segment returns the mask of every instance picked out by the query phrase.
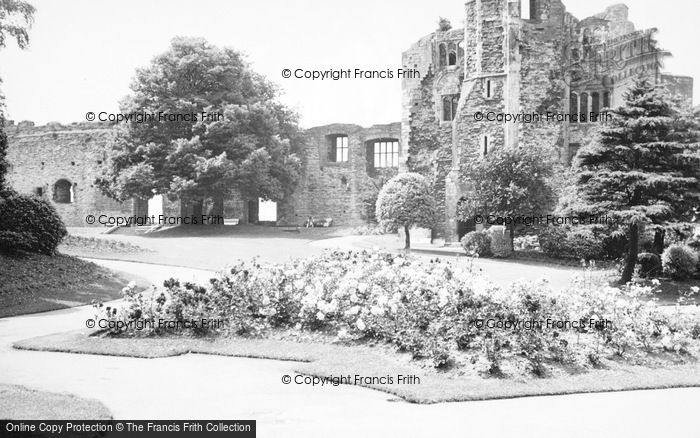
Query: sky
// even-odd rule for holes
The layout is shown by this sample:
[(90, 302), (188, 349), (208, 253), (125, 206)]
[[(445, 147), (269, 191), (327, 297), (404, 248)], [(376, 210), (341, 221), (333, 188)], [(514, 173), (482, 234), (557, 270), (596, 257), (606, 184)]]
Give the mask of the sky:
[[(450, 19), (454, 27), (464, 25), (464, 0), (357, 0), (347, 1), (325, 0), (119, 0), (28, 0), (37, 8), (29, 49), (20, 51), (13, 42), (0, 52), (0, 73), (8, 118), (16, 121), (31, 120), (38, 124), (55, 121), (65, 123), (84, 121), (87, 112), (118, 112), (118, 101), (130, 92), (129, 85), (137, 68), (147, 65), (154, 56), (167, 50), (173, 36), (203, 37), (215, 45), (231, 47), (245, 54), (254, 69), (282, 87), (282, 101), (299, 112), (302, 126), (308, 127), (334, 123), (354, 123), (364, 126), (401, 121), (401, 79), (358, 79), (315, 81), (282, 77), (283, 69), (338, 69), (395, 70), (401, 67), (401, 53), (421, 37), (435, 30), (440, 16)], [(693, 0), (629, 0), (630, 18), (639, 29), (657, 27), (660, 45), (675, 55), (665, 64), (668, 72), (696, 77), (694, 94), (700, 97), (700, 58), (697, 54), (700, 30), (695, 22), (700, 12), (700, 4)], [(567, 9), (580, 19), (602, 11), (615, 2), (603, 0), (564, 0)]]

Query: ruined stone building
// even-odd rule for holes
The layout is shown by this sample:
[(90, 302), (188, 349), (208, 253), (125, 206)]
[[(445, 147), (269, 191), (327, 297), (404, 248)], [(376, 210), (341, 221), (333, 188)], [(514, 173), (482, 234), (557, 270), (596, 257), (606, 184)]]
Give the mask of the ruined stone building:
[[(457, 221), (457, 208), (461, 197), (468, 196), (468, 189), (461, 180), (464, 162), (477, 159), (498, 147), (527, 147), (534, 144), (549, 146), (563, 163), (568, 163), (579, 148), (594, 138), (591, 131), (596, 127), (596, 117), (603, 109), (621, 104), (623, 94), (635, 77), (642, 75), (657, 84), (663, 83), (687, 101), (692, 101), (693, 78), (663, 74), (663, 59), (670, 54), (659, 47), (653, 37), (656, 29), (638, 30), (628, 19), (628, 7), (622, 4), (611, 6), (601, 13), (581, 20), (568, 13), (560, 0), (473, 0), (465, 3), (465, 26), (461, 29), (439, 30), (419, 40), (403, 53), (402, 64), (404, 68), (417, 68), (421, 77), (403, 79), (402, 148), (402, 170), (414, 170), (428, 175), (433, 182), (442, 215), (435, 232), (449, 242), (456, 240), (475, 225)], [(503, 123), (493, 119), (506, 114), (522, 115), (518, 122)], [(548, 114), (568, 120), (546, 120)]]
[[(365, 128), (356, 125), (336, 124), (308, 129), (302, 155), (303, 168), (300, 184), (289, 198), (276, 205), (234, 196), (224, 202), (224, 217), (252, 223), (303, 224), (310, 216), (317, 220), (332, 219), (333, 225), (357, 226), (367, 221), (380, 186), (399, 171), (417, 171), (429, 177), (439, 206), (439, 221), (433, 234), (452, 243), (474, 226), (457, 220), (458, 202), (469, 193), (461, 178), (464, 163), (480, 158), (496, 147), (527, 147), (534, 144), (549, 146), (562, 163), (569, 163), (576, 151), (592, 139), (597, 123), (588, 116), (619, 104), (632, 79), (641, 74), (660, 84), (667, 84), (671, 91), (691, 102), (693, 78), (663, 74), (663, 59), (670, 54), (656, 45), (654, 29), (637, 30), (629, 20), (626, 5), (613, 5), (600, 14), (580, 20), (568, 13), (560, 0), (473, 0), (465, 3), (464, 28), (439, 30), (420, 39), (401, 55), (403, 69), (416, 69), (421, 75), (402, 79), (402, 122)], [(86, 226), (85, 215), (186, 214), (187, 207), (158, 196), (149, 202), (118, 203), (103, 196), (94, 184), (106, 155), (112, 127), (98, 123), (86, 124), (34, 126), (30, 121), (6, 126), (9, 138), (10, 183), (21, 192), (34, 193), (52, 201), (69, 226)], [(487, 119), (500, 114), (544, 115), (548, 114), (577, 116), (565, 121), (532, 120), (504, 123)]]

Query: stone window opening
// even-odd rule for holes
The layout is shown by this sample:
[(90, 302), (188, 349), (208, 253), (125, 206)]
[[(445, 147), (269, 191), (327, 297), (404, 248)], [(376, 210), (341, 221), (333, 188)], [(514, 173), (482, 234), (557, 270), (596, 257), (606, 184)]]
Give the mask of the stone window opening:
[(581, 119), (580, 122), (584, 123), (588, 121), (588, 94), (586, 93), (581, 93), (580, 98), (580, 109), (579, 111)]
[(606, 108), (610, 108), (611, 104), (610, 97), (610, 93), (606, 91), (606, 92), (603, 93), (603, 107)]
[(457, 64), (457, 52), (456, 47), (457, 47), (455, 43), (449, 43), (448, 50), (448, 64), (449, 66), (453, 66)]
[(443, 121), (451, 121), (455, 118), (457, 111), (459, 100), (459, 94), (453, 95), (447, 95), (443, 96), (442, 100), (443, 104)]
[(488, 153), (490, 145), (489, 135), (483, 135), (481, 145), (481, 151), (482, 157), (485, 157)]
[(578, 104), (578, 96), (576, 93), (572, 92), (570, 96), (569, 112), (570, 114), (570, 123), (577, 123), (578, 119), (577, 110), (579, 105)]
[(443, 67), (447, 65), (447, 55), (446, 46), (444, 43), (439, 45), (439, 67)]
[(340, 180), (341, 184), (341, 187), (347, 191), (351, 190), (350, 189), (350, 188), (347, 177), (346, 176), (342, 176)]
[(492, 96), (492, 83), (490, 79), (488, 79), (487, 81), (486, 79), (485, 90), (485, 97), (487, 98), (491, 98)]
[(591, 112), (594, 114), (599, 114), (600, 110), (600, 96), (598, 92), (595, 92), (591, 94)]
[(38, 197), (43, 197), (44, 191), (43, 187), (35, 187), (33, 190), (34, 194)]
[(524, 20), (532, 20), (536, 19), (537, 13), (537, 0), (520, 0), (521, 14), (521, 18)]
[(328, 144), (328, 162), (334, 162), (339, 163), (348, 162), (349, 156), (349, 149), (348, 136), (343, 134), (337, 134), (333, 135), (327, 136)]
[(60, 179), (54, 184), (53, 197), (54, 202), (59, 203), (72, 203), (75, 201), (74, 186), (68, 180), (64, 179)]
[(389, 168), (398, 167), (399, 163), (399, 141), (396, 139), (381, 139), (373, 142), (373, 159), (374, 168)]

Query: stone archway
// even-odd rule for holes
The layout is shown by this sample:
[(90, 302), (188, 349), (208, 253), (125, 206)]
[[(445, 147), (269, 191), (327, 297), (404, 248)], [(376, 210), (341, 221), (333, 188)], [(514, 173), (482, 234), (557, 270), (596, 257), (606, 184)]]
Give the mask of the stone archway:
[(65, 179), (60, 179), (53, 185), (53, 201), (57, 203), (73, 203), (75, 199), (74, 198), (74, 191), (73, 184), (69, 180)]

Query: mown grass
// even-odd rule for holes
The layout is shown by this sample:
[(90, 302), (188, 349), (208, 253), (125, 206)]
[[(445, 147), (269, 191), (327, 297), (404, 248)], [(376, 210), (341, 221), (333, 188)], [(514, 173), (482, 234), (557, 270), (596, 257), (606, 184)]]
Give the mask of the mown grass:
[[(290, 373), (320, 376), (350, 375), (353, 381), (355, 375), (372, 377), (392, 375), (395, 383), (387, 385), (378, 384), (360, 385), (391, 394), (413, 403), (430, 403), (495, 399), (531, 396), (700, 386), (700, 364), (695, 362), (679, 365), (667, 363), (662, 366), (634, 366), (626, 363), (607, 361), (605, 367), (544, 378), (494, 378), (438, 371), (410, 360), (409, 354), (399, 354), (380, 345), (374, 346), (362, 345), (352, 346), (274, 339), (225, 338), (208, 339), (176, 336), (156, 338), (119, 338), (92, 336), (86, 331), (55, 334), (21, 341), (15, 344), (15, 348), (31, 350), (133, 357), (151, 359), (188, 354), (209, 354), (238, 357), (270, 359), (290, 361)], [(420, 383), (411, 385), (397, 383), (398, 374), (418, 376)]]
[(99, 401), (91, 399), (85, 399), (72, 395), (33, 390), (22, 386), (14, 385), (0, 384), (0, 418), (14, 420), (110, 420), (112, 416), (108, 409)]
[(70, 256), (63, 255), (49, 256), (37, 254), (10, 255), (0, 254), (0, 317), (5, 317), (47, 311), (88, 304), (93, 300), (105, 301), (121, 298), (121, 289), (128, 283), (129, 279), (125, 274), (116, 274), (95, 264)]

